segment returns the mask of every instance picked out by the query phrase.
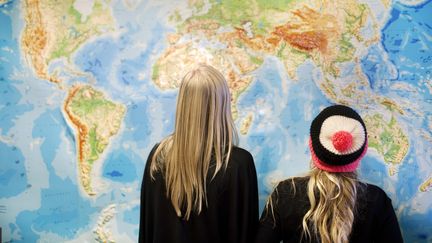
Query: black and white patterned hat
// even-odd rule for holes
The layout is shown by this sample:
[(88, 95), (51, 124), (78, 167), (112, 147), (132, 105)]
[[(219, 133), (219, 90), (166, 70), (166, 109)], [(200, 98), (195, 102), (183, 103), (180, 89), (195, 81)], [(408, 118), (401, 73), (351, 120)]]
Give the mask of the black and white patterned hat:
[(366, 153), (368, 145), (367, 142), (367, 133), (365, 124), (359, 114), (349, 107), (341, 105), (335, 105), (326, 108), (313, 120), (310, 129), (310, 135), (309, 146), (311, 151), (312, 159), (316, 167), (323, 170), (331, 172), (352, 172), (357, 168), (361, 159)]

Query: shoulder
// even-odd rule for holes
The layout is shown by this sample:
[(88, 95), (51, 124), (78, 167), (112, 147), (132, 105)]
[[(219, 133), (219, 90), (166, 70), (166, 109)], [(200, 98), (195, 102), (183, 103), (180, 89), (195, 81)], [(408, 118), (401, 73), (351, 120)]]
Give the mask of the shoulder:
[(362, 189), (360, 189), (360, 198), (359, 203), (366, 205), (371, 209), (373, 208), (378, 211), (381, 211), (386, 209), (392, 207), (392, 201), (384, 190), (378, 186), (372, 184), (366, 183), (364, 183)]
[(250, 152), (245, 149), (241, 148), (242, 147), (233, 146), (232, 149), (231, 154), (231, 158), (238, 159), (248, 160), (252, 160), (253, 162), (253, 158)]
[(158, 147), (160, 143), (156, 143), (152, 148), (149, 153), (147, 159), (145, 166), (145, 173), (148, 172), (149, 172), (151, 164), (153, 160), (153, 158), (155, 154), (155, 152)]
[(307, 186), (308, 181), (308, 177), (292, 177), (294, 178), (289, 178), (279, 182), (275, 189), (273, 193), (279, 194), (279, 195), (283, 197), (297, 194), (305, 194), (302, 192), (304, 192)]
[(234, 181), (243, 180), (247, 180), (254, 177), (256, 178), (256, 170), (253, 158), (251, 154), (246, 150), (242, 148), (238, 147), (233, 147), (231, 151), (230, 157), (226, 168), (227, 169), (223, 171)]
[(150, 151), (148, 157), (148, 159), (151, 159), (153, 156), (158, 147), (159, 147), (160, 143), (158, 143), (154, 144), (154, 145)]
[(383, 200), (389, 197), (387, 195), (386, 193), (383, 189), (378, 186), (372, 184), (366, 183), (364, 183), (364, 185), (367, 196), (368, 199), (374, 201)]
[(253, 166), (254, 168), (254, 162), (253, 157), (250, 152), (240, 147), (233, 146), (231, 152), (228, 166), (232, 168), (245, 168)]
[(306, 191), (307, 187), (308, 178), (302, 177), (296, 177), (292, 178), (289, 178), (279, 182), (275, 188), (270, 196), (271, 201), (279, 215), (285, 217), (291, 217), (300, 213), (305, 209), (309, 202)]

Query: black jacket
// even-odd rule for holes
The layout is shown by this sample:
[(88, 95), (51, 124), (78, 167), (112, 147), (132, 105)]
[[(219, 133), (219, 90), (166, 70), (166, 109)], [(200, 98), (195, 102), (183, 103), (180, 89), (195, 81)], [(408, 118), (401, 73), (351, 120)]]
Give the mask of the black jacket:
[(252, 242), (255, 234), (259, 218), (258, 205), (257, 178), (253, 159), (250, 153), (243, 149), (234, 146), (226, 171), (222, 168), (212, 181), (211, 179), (214, 171), (215, 163), (211, 161), (207, 179), (207, 207), (204, 207), (199, 215), (192, 213), (188, 221), (178, 217), (170, 201), (167, 197), (165, 183), (163, 176), (160, 172), (155, 173), (155, 181), (150, 178), (150, 165), (154, 150), (149, 155), (144, 173), (141, 191), (141, 204), (139, 238), (139, 242), (153, 243), (174, 243), (178, 242), (197, 243), (214, 243), (233, 243)]
[[(261, 215), (260, 226), (255, 241), (256, 243), (289, 242), (300, 242), (302, 231), (302, 220), (305, 214), (309, 210), (310, 205), (307, 193), (307, 189), (308, 177), (294, 178), (295, 191), (291, 179), (286, 180), (280, 183), (272, 194), (274, 221), (270, 207), (266, 207)], [(369, 184), (364, 184), (363, 189), (359, 190), (357, 199), (356, 210), (353, 226), (349, 242), (352, 243), (357, 242), (361, 243), (374, 242), (389, 242), (396, 243), (403, 242), (400, 229), (398, 223), (391, 201), (383, 190), (376, 186)], [(317, 242), (316, 238), (313, 242)]]

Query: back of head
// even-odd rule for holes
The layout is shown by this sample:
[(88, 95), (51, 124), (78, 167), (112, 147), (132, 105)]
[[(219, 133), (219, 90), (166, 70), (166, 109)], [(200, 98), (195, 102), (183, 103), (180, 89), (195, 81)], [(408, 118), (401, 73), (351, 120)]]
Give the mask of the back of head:
[(319, 238), (323, 242), (349, 242), (349, 238), (354, 220), (357, 197), (359, 185), (355, 171), (367, 150), (367, 134), (365, 125), (359, 114), (349, 107), (340, 105), (336, 105), (325, 108), (311, 123), (309, 145), (314, 168), (311, 170), (308, 185), (308, 195), (311, 206), (309, 210), (305, 215), (303, 219), (303, 234), (310, 239), (313, 237)]
[(231, 100), (228, 85), (222, 74), (210, 65), (200, 64), (185, 75), (181, 83), (177, 100), (175, 130), (172, 135), (163, 140), (155, 152), (152, 163), (151, 171), (161, 170), (164, 174), (168, 195), (178, 216), (183, 216), (188, 219), (192, 211), (199, 213), (201, 211), (203, 202), (206, 202), (206, 180), (211, 158), (216, 161), (216, 167), (214, 175), (224, 166), (228, 163), (229, 156), (231, 152), (232, 145), (238, 141), (231, 113)]

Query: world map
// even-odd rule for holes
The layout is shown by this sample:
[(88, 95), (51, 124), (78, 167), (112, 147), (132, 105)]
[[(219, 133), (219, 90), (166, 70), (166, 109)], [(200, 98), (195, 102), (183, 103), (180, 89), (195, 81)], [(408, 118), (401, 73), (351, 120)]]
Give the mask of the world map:
[(140, 191), (143, 171), (148, 154), (153, 145), (173, 131), (176, 99), (181, 77), (197, 63), (207, 63), (222, 71), (228, 82), (232, 97), (232, 110), (242, 146), (253, 154), (258, 176), (260, 211), (277, 182), (289, 177), (306, 173), (310, 165), (310, 154), (307, 146), (310, 121), (324, 107), (337, 103), (351, 106), (363, 116), (368, 130), (369, 149), (359, 168), (360, 180), (381, 186), (392, 200), (406, 242), (432, 242), (432, 18), (432, 0), (360, 0), (273, 0), (213, 0), (165, 1), (115, 0), (32, 0), (14, 1), (0, 0), (0, 225), (4, 242), (137, 242), (139, 224)]

